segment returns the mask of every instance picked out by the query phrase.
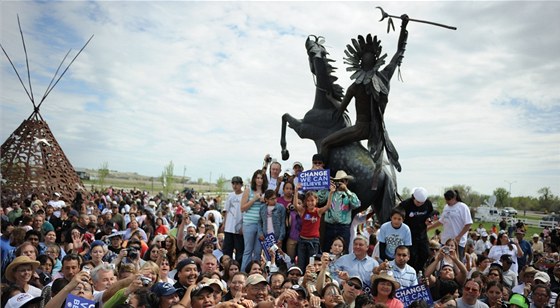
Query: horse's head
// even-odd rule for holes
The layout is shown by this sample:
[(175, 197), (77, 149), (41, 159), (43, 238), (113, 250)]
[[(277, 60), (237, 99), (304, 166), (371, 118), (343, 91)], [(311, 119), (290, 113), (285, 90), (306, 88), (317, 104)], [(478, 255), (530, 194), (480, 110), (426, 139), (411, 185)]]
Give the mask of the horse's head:
[(309, 35), (305, 44), (308, 56), (309, 63), (311, 71), (315, 77), (315, 84), (318, 89), (333, 96), (336, 100), (341, 100), (344, 94), (344, 90), (339, 84), (335, 83), (338, 78), (332, 74), (337, 69), (329, 63), (336, 61), (327, 57), (328, 53), (323, 45), (325, 40), (322, 36)]

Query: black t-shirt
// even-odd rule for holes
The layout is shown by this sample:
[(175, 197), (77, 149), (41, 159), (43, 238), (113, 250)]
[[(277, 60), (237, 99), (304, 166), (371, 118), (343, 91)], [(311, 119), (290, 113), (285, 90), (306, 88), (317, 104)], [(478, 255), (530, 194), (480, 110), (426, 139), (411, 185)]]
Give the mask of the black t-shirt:
[(174, 285), (175, 289), (177, 289), (177, 294), (180, 300), (181, 299), (184, 297), (184, 296), (186, 292), (187, 288), (182, 285), (178, 280)]
[(399, 207), (404, 209), (406, 213), (406, 218), (405, 216), (404, 222), (412, 231), (412, 239), (425, 239), (427, 238), (425, 221), (433, 215), (433, 205), (429, 199), (425, 201), (423, 205), (419, 206), (419, 207), (415, 205), (413, 200), (414, 199), (410, 198), (403, 201), (399, 204)]
[(108, 249), (118, 255), (123, 248), (122, 247), (114, 248), (111, 244), (110, 246), (109, 244)]

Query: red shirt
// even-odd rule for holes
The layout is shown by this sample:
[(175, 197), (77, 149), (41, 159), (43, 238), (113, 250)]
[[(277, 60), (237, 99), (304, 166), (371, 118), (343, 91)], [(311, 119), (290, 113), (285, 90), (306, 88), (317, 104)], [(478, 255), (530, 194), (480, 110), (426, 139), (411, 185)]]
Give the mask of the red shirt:
[(310, 213), (307, 209), (302, 217), (302, 225), (300, 233), (300, 236), (307, 238), (319, 238), (320, 217), (318, 213), (318, 209), (316, 208)]
[(164, 225), (160, 225), (160, 226), (156, 228), (155, 233), (157, 235), (166, 235), (168, 232), (168, 228)]

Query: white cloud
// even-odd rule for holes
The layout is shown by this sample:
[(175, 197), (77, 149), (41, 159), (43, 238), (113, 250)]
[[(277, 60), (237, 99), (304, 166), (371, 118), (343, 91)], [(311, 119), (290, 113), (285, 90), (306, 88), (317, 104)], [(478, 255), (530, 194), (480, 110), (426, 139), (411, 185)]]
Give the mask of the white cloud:
[[(338, 70), (339, 83), (345, 87), (351, 83), (342, 62), (344, 47), (359, 34), (376, 33), (390, 57), (395, 50), (398, 33), (386, 33), (386, 22), (378, 23), (379, 13), (374, 7), (379, 4), (389, 13), (397, 15), (406, 12), (412, 18), (426, 19), (457, 26), (457, 32), (411, 22), (408, 27), (410, 34), (402, 68), (403, 84), (394, 77), (385, 118), (390, 135), (400, 153), (403, 172), (397, 175), (400, 187), (426, 186), (432, 193), (441, 193), (443, 188), (455, 184), (467, 184), (477, 191), (488, 194), (512, 181), (513, 195), (535, 195), (539, 187), (550, 186), (555, 193), (560, 193), (560, 133), (557, 125), (560, 112), (556, 87), (559, 82), (558, 40), (554, 39), (560, 25), (555, 15), (560, 4), (553, 2), (382, 2), (375, 5), (369, 2), (120, 2), (2, 2), (1, 42), (23, 73), (25, 66), (15, 14), (20, 13), (30, 59), (34, 89), (42, 93), (66, 51), (71, 48), (76, 52), (92, 33), (94, 38), (41, 108), (42, 113), (74, 166), (96, 168), (105, 160), (112, 169), (159, 176), (164, 165), (173, 159), (178, 173), (186, 165), (188, 175), (197, 178), (240, 175), (245, 178), (258, 168), (265, 152), (279, 157), (280, 117), (286, 111), (300, 119), (311, 108), (314, 97), (314, 87), (304, 47), (307, 34), (322, 35)], [(1, 61), (1, 137), (4, 141), (33, 110), (6, 60)], [(291, 129), (287, 137), (291, 158), (284, 168), (297, 159), (308, 165), (315, 148), (310, 140), (300, 140)], [(354, 121), (355, 111), (351, 104), (350, 115)]]

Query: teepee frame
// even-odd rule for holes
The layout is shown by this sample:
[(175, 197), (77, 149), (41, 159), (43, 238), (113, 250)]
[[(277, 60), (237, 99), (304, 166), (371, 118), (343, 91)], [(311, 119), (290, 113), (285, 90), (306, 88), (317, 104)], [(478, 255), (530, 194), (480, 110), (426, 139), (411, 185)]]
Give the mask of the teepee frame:
[(1, 172), (1, 196), (3, 205), (15, 200), (22, 202), (32, 193), (43, 194), (50, 197), (55, 192), (60, 193), (64, 201), (72, 201), (76, 193), (84, 189), (83, 185), (74, 168), (66, 156), (40, 112), (40, 107), (74, 61), (86, 47), (93, 37), (93, 34), (90, 38), (66, 67), (59, 76), (58, 74), (70, 51), (65, 56), (58, 67), (39, 103), (37, 104), (33, 94), (28, 57), (23, 33), (18, 15), (18, 23), (26, 59), (28, 86), (27, 88), (3, 46), (0, 44), (2, 50), (10, 63), (33, 106), (33, 112), (7, 139), (2, 145), (0, 154)]

